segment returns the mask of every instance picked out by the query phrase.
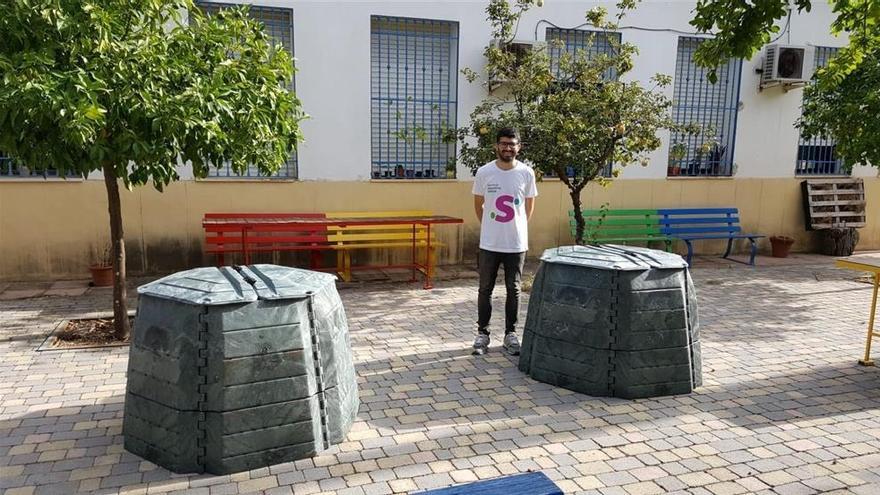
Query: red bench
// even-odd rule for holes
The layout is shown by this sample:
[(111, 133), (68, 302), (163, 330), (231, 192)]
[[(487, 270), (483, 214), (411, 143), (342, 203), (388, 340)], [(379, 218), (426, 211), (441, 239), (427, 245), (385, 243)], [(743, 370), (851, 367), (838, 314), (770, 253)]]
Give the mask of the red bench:
[[(294, 224), (290, 225), (261, 225), (265, 221), (281, 219), (295, 220), (305, 218), (322, 219), (327, 217), (322, 213), (206, 213), (203, 222), (205, 233), (205, 253), (217, 255), (217, 265), (225, 265), (225, 254), (242, 254), (244, 264), (250, 264), (250, 253), (257, 252), (298, 251), (311, 250), (311, 268), (316, 269), (320, 266), (320, 251), (331, 249), (327, 225)], [(245, 229), (241, 220), (255, 219), (261, 223)]]

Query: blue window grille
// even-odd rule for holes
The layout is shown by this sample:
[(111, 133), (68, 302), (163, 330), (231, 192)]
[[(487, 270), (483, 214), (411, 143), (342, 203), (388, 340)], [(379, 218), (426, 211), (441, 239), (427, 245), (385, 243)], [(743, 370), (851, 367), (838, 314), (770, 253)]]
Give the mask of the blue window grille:
[[(293, 57), (294, 53), (293, 34), (293, 13), (291, 9), (285, 8), (250, 5), (249, 10), (249, 17), (263, 24), (264, 30), (276, 43), (280, 43)], [(298, 162), (296, 152), (293, 152), (276, 173), (270, 176), (260, 175), (257, 165), (249, 165), (243, 174), (238, 174), (232, 170), (230, 163), (225, 163), (220, 167), (210, 166), (209, 171), (209, 177), (214, 178), (289, 179), (298, 178)], [(240, 4), (195, 1), (196, 5), (208, 15), (212, 15), (225, 8), (235, 7)], [(292, 92), (295, 88), (294, 81), (290, 81), (289, 88)]]
[[(621, 33), (589, 30), (556, 28), (551, 27), (546, 29), (545, 38), (548, 43), (548, 49), (551, 66), (551, 72), (557, 80), (567, 77), (559, 66), (559, 60), (563, 53), (568, 53), (574, 56), (580, 52), (586, 52), (587, 57), (602, 55), (612, 56), (616, 46), (620, 46), (622, 39)], [(602, 177), (612, 177), (613, 164), (609, 163), (599, 172)], [(605, 80), (618, 80), (618, 75), (614, 69), (608, 69), (604, 75)], [(555, 177), (556, 173), (545, 174), (545, 177)], [(561, 44), (554, 41), (561, 41)]]
[[(849, 175), (848, 171), (844, 170), (842, 159), (837, 158), (836, 149), (836, 141), (830, 138), (819, 136), (807, 139), (801, 134), (798, 145), (795, 174), (800, 175)], [(818, 46), (815, 47), (814, 70), (825, 67), (836, 54), (839, 48)]]
[(445, 135), (457, 126), (458, 22), (379, 16), (371, 16), (371, 174), (373, 178), (427, 179), (444, 177), (447, 164), (455, 160), (456, 147), (454, 139), (444, 139)]
[(695, 136), (672, 132), (671, 144), (679, 143), (684, 146), (684, 157), (676, 157), (670, 145), (668, 176), (732, 176), (736, 127), (742, 64), (741, 59), (732, 59), (717, 68), (718, 81), (713, 85), (708, 79), (708, 70), (696, 65), (693, 58), (698, 47), (705, 40), (695, 37), (679, 37), (678, 43), (672, 114), (674, 121), (679, 124), (696, 124), (702, 127), (703, 133)]
[(31, 170), (19, 164), (14, 160), (2, 151), (0, 151), (0, 178), (31, 178), (36, 179), (54, 177), (58, 177), (57, 170), (50, 168), (38, 171)]

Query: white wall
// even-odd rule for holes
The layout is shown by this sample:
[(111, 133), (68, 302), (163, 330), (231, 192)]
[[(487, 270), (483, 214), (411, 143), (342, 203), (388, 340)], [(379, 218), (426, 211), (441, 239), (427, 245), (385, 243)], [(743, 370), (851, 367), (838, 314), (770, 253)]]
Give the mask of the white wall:
[[(294, 18), (294, 40), (297, 63), (296, 88), (310, 119), (303, 123), (305, 140), (299, 151), (299, 171), (301, 180), (368, 180), (370, 173), (370, 15), (384, 15), (454, 21), (459, 22), (459, 69), (469, 67), (481, 72), (484, 64), (482, 53), (491, 36), (484, 9), (488, 1), (417, 0), (376, 2), (368, 1), (336, 1), (254, 0), (255, 4), (293, 8)], [(742, 78), (734, 157), (737, 177), (793, 177), (799, 132), (792, 125), (800, 115), (801, 88), (785, 92), (779, 88), (758, 91), (759, 74), (754, 71), (762, 60), (760, 53), (752, 60), (743, 62)], [(627, 77), (646, 81), (657, 72), (674, 75), (678, 36), (695, 33), (689, 23), (695, 2), (647, 0), (624, 20), (623, 26), (681, 31), (649, 31), (631, 28), (622, 29), (623, 41), (636, 44), (640, 50), (634, 69)], [(583, 24), (586, 10), (601, 4), (614, 13), (614, 2), (596, 2), (548, 0), (542, 8), (533, 8), (520, 22), (516, 39), (543, 40), (548, 21), (560, 27), (570, 28)], [(778, 41), (787, 43), (832, 46), (843, 46), (847, 40), (832, 37), (829, 26), (833, 18), (828, 5), (814, 1), (812, 13), (793, 14), (789, 32)], [(652, 154), (649, 166), (632, 165), (624, 169), (621, 178), (666, 178), (668, 139), (666, 134), (663, 146)], [(485, 89), (477, 83), (471, 85), (459, 74), (458, 87), (458, 126), (464, 125), (472, 109), (485, 95)], [(859, 166), (853, 175), (876, 175), (876, 169)], [(458, 177), (469, 178), (470, 174), (460, 165)], [(182, 169), (181, 177), (191, 177), (191, 172)]]

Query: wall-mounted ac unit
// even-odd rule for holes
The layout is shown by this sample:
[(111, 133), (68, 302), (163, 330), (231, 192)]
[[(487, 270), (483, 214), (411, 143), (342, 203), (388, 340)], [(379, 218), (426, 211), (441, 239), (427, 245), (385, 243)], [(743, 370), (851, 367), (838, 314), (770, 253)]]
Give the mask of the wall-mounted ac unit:
[[(494, 48), (498, 48), (514, 55), (513, 69), (517, 67), (528, 53), (535, 49), (535, 41), (523, 40), (503, 41), (498, 39), (491, 39), (490, 46)], [(489, 82), (490, 90), (508, 80), (501, 74), (489, 74)]]
[(813, 47), (792, 45), (772, 44), (765, 47), (764, 63), (761, 78), (761, 87), (780, 85), (792, 86), (806, 84), (812, 76), (814, 51)]

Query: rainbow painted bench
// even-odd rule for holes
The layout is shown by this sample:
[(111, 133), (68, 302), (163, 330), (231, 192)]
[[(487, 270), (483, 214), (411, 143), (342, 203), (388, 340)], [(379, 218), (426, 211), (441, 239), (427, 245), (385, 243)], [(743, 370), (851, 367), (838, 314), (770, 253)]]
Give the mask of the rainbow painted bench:
[[(444, 245), (436, 239), (436, 230), (430, 227), (437, 224), (462, 223), (462, 219), (436, 216), (426, 209), (405, 211), (305, 213), (206, 213), (202, 222), (205, 233), (205, 253), (217, 255), (217, 265), (225, 264), (227, 255), (233, 255), (245, 264), (251, 264), (251, 254), (264, 252), (311, 251), (310, 268), (320, 269), (321, 251), (333, 250), (338, 254), (335, 270), (344, 281), (351, 281), (352, 269), (413, 268), (413, 280), (417, 270), (425, 274), (427, 289), (435, 272), (436, 256), (435, 249)], [(353, 265), (350, 254), (353, 250), (408, 248), (412, 257), (406, 262), (381, 265)]]
[[(723, 258), (727, 258), (731, 253), (733, 241), (739, 239), (747, 239), (750, 243), (750, 255), (749, 264), (754, 265), (757, 252), (756, 240), (767, 236), (742, 231), (738, 208), (671, 208), (648, 209), (583, 210), (586, 226), (585, 241), (593, 243), (646, 243), (650, 241), (662, 241), (665, 245), (666, 251), (670, 251), (672, 242), (678, 240), (685, 243), (687, 250), (686, 260), (690, 265), (693, 254), (693, 242), (703, 240), (728, 240)], [(575, 237), (575, 228), (574, 211), (569, 212), (572, 236)]]

